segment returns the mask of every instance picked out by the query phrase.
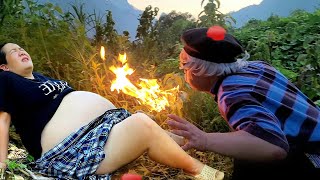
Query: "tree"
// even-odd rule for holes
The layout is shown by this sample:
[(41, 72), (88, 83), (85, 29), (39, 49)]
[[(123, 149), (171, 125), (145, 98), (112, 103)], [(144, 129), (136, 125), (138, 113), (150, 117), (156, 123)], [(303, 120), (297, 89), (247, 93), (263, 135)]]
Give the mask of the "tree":
[(1, 0), (0, 3), (0, 24), (1, 26), (6, 16), (9, 16), (15, 14), (21, 14), (24, 8), (21, 3), (22, 0)]
[(150, 5), (146, 7), (139, 20), (139, 24), (137, 28), (137, 36), (136, 34), (137, 41), (141, 41), (140, 42), (148, 38), (153, 39), (155, 39), (157, 35), (157, 32), (155, 31), (154, 20), (157, 15), (159, 8), (155, 7), (153, 11), (151, 6)]
[(119, 51), (119, 47), (118, 36), (117, 32), (114, 27), (115, 25), (115, 23), (112, 16), (112, 12), (111, 11), (107, 11), (106, 20), (106, 22), (104, 26), (105, 41), (107, 46), (112, 52), (114, 54), (118, 54)]
[(196, 27), (196, 23), (194, 17), (190, 14), (173, 11), (168, 14), (164, 15), (160, 17), (156, 24), (157, 30), (159, 32), (158, 37), (159, 35), (158, 41), (160, 44), (160, 48), (163, 50), (159, 53), (161, 53), (161, 57), (164, 59), (177, 57), (180, 50), (180, 37), (183, 32), (187, 29), (193, 28)]
[[(220, 1), (218, 0), (208, 0), (208, 3), (204, 6), (204, 10), (199, 13), (198, 18), (199, 18), (198, 22), (199, 26), (208, 27), (214, 25), (220, 25), (225, 27), (228, 25), (230, 27), (232, 22), (235, 23), (235, 18), (234, 20), (231, 16), (227, 15), (224, 14), (219, 11), (220, 5)], [(201, 5), (202, 7), (205, 0), (202, 0)]]
[(156, 17), (159, 10), (156, 6), (153, 10), (151, 5), (149, 5), (140, 16), (139, 21), (140, 22), (137, 28), (137, 33), (133, 48), (135, 55), (137, 63), (142, 64), (140, 63), (157, 64), (159, 59), (158, 52), (159, 51), (158, 44), (157, 39), (158, 41), (158, 33), (154, 22), (155, 18)]

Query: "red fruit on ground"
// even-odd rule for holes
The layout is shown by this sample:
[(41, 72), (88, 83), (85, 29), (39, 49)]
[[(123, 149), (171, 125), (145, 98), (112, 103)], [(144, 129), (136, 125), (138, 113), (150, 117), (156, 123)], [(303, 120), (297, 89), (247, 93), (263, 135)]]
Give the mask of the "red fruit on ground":
[(121, 180), (142, 180), (142, 177), (140, 175), (134, 174), (125, 174), (121, 176)]

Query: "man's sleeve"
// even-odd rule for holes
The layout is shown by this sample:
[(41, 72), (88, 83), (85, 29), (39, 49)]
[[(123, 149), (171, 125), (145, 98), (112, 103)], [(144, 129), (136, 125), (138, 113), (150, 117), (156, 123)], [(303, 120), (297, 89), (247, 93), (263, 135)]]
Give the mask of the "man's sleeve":
[(285, 135), (281, 128), (281, 124), (277, 117), (253, 98), (248, 95), (247, 97), (243, 96), (238, 98), (234, 97), (232, 99), (228, 99), (228, 102), (232, 102), (222, 108), (222, 113), (224, 117), (235, 130), (243, 130), (274, 145), (278, 146), (282, 148), (288, 152), (289, 150), (289, 145)]

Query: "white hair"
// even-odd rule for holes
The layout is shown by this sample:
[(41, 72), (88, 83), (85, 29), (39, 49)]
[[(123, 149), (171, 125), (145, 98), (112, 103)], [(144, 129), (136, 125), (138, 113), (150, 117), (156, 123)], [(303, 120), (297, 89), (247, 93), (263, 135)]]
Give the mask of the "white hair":
[(227, 75), (238, 71), (244, 67), (248, 65), (247, 59), (251, 58), (250, 57), (250, 56), (246, 50), (243, 58), (239, 59), (238, 58), (236, 62), (230, 63), (216, 63), (204, 60), (191, 56), (185, 52), (184, 48), (180, 54), (180, 69), (189, 70), (196, 76), (205, 76), (203, 77), (216, 76)]

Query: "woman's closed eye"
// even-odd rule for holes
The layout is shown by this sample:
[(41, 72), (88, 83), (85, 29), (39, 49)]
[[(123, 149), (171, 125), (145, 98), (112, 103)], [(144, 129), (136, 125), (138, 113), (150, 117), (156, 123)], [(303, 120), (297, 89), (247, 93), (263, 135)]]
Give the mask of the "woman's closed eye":
[(18, 50), (21, 51), (25, 52), (26, 51), (22, 48), (17, 48), (19, 49), (14, 49), (10, 50), (10, 52), (8, 53), (12, 54), (18, 52)]
[(16, 49), (12, 49), (11, 51), (10, 49), (10, 54), (16, 53), (18, 51)]

